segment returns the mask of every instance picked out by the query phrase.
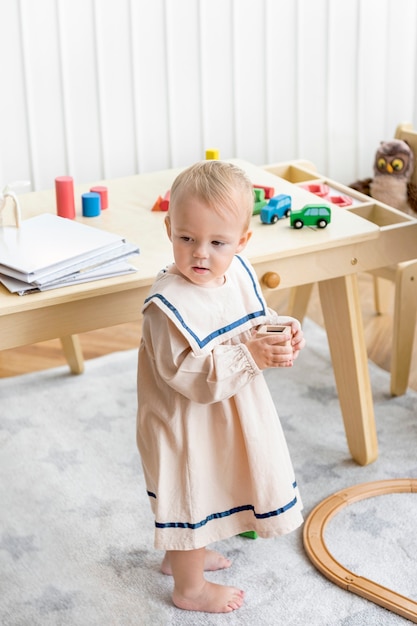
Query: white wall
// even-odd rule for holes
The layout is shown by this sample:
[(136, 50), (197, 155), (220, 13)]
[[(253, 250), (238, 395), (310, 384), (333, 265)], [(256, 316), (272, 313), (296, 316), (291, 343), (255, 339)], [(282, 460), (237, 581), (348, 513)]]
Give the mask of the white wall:
[(392, 138), (397, 123), (407, 121), (417, 126), (417, 1), (409, 0), (0, 0), (0, 185), (23, 179), (31, 180), (32, 189), (52, 188), (55, 176), (69, 174), (79, 183), (188, 164), (204, 157), (206, 148), (218, 148), (222, 158), (241, 157), (258, 164), (300, 158), (312, 160), (323, 173), (347, 183), (372, 174), (373, 155), (380, 140)]

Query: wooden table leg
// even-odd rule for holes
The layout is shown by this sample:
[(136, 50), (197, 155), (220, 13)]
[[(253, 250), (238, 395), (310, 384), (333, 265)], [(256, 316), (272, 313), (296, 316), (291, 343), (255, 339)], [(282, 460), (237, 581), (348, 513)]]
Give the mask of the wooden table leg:
[(319, 291), (324, 320), (328, 338), (334, 372), (349, 450), (354, 460), (361, 465), (366, 465), (374, 461), (378, 455), (378, 448), (375, 424), (372, 393), (370, 382), (367, 356), (356, 274), (324, 281), (319, 284)]
[(303, 285), (291, 288), (290, 295), (288, 306), (287, 309), (287, 314), (296, 318), (302, 323), (303, 320), (307, 312), (309, 302), (314, 284), (315, 283)]
[(417, 260), (402, 263), (397, 266), (395, 282), (395, 298), (391, 369), (391, 395), (396, 396), (404, 394), (407, 390), (412, 359), (412, 355), (417, 315)]
[(84, 369), (84, 363), (82, 351), (81, 346), (78, 335), (68, 335), (60, 338), (65, 356), (68, 363), (73, 374), (79, 374), (83, 373)]

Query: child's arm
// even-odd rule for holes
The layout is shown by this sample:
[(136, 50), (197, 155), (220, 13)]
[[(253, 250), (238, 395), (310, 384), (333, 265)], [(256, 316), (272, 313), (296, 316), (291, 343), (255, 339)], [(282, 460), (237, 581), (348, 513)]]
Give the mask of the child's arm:
[(218, 402), (229, 398), (259, 375), (261, 372), (247, 347), (243, 343), (217, 345), (210, 353), (202, 355), (194, 355), (186, 339), (165, 314), (155, 306), (151, 315), (144, 315), (142, 330), (142, 340), (140, 351), (147, 352), (147, 358), (142, 358), (139, 354), (139, 361), (146, 364), (154, 370), (154, 375), (176, 391), (191, 400), (203, 404)]
[(253, 336), (243, 343), (217, 345), (208, 355), (196, 356), (192, 351), (183, 335), (160, 309), (154, 306), (151, 316), (145, 314), (142, 331), (144, 343), (141, 348), (146, 350), (159, 376), (172, 388), (193, 401), (205, 404), (224, 400), (233, 395), (260, 374), (262, 370), (271, 367), (289, 367), (305, 342), (299, 323), (291, 318), (276, 318), (284, 325), (290, 325), (292, 331), (291, 346), (280, 346), (274, 338), (256, 338), (256, 329)]

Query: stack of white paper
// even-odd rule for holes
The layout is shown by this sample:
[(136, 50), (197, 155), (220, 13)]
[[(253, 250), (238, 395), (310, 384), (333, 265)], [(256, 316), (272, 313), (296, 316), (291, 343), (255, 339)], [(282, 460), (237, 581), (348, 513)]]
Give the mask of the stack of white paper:
[(128, 273), (136, 271), (134, 267), (125, 261), (128, 257), (139, 253), (139, 248), (118, 235), (71, 220), (51, 214), (44, 214), (22, 221), (20, 227), (8, 226), (0, 228), (0, 281), (10, 291), (20, 295)]

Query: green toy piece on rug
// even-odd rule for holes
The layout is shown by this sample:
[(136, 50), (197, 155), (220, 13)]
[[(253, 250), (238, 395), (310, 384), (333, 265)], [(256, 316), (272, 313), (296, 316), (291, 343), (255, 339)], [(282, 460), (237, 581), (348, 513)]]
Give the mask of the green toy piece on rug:
[(257, 535), (256, 531), (246, 531), (248, 532), (240, 533), (241, 538), (242, 537), (244, 537), (252, 539), (257, 539), (258, 537), (258, 533)]

